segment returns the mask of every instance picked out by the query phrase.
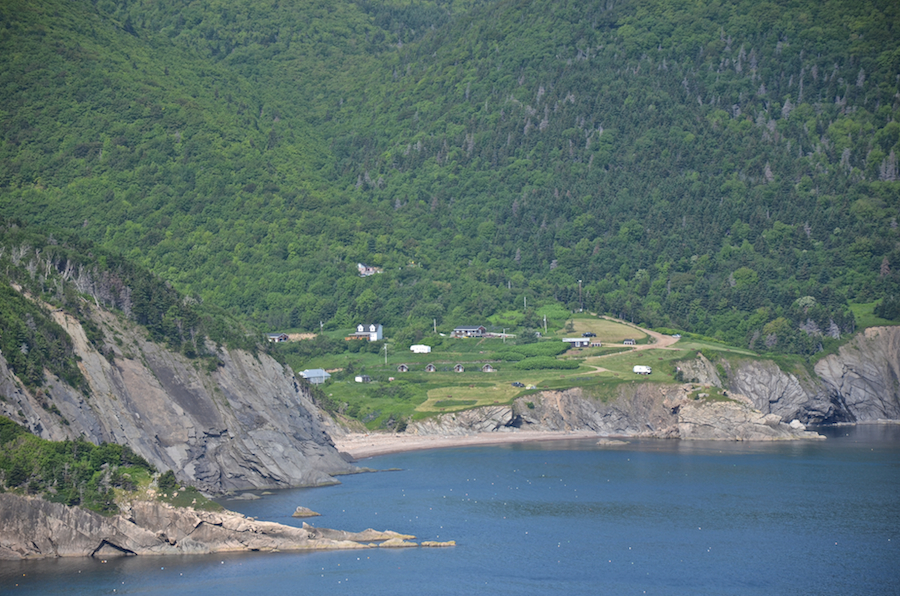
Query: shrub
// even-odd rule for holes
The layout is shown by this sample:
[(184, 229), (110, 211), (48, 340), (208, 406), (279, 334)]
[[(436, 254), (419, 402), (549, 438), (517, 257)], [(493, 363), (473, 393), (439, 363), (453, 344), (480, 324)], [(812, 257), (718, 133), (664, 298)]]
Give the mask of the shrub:
[(159, 489), (165, 491), (171, 490), (175, 489), (177, 485), (177, 481), (174, 474), (173, 470), (169, 470), (161, 474), (157, 482)]

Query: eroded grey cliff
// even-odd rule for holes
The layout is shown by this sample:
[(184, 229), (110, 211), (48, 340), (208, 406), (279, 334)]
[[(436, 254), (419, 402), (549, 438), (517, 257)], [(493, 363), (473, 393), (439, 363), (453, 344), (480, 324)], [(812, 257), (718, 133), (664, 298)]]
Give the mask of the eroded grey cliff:
[[(93, 314), (115, 356), (109, 359), (95, 349), (76, 320), (59, 311), (53, 315), (68, 332), (80, 359), (79, 365), (91, 389), (83, 393), (48, 375), (49, 383), (41, 391), (29, 392), (14, 378), (0, 354), (0, 413), (22, 423), (44, 439), (59, 440), (83, 435), (91, 441), (126, 444), (161, 470), (172, 469), (180, 481), (214, 493), (237, 489), (321, 485), (335, 482), (331, 475), (353, 471), (335, 449), (326, 431), (326, 420), (290, 370), (264, 354), (215, 347), (220, 364), (212, 373), (198, 363), (147, 340), (144, 330), (98, 308)], [(46, 410), (48, 403), (58, 408), (59, 414)]]
[(827, 388), (828, 392), (847, 413), (850, 420), (856, 422), (900, 419), (900, 327), (877, 327), (867, 329), (839, 349), (838, 354), (829, 356), (816, 363), (815, 371)]
[(602, 436), (668, 438), (690, 440), (770, 441), (820, 438), (817, 433), (807, 431), (801, 423), (788, 424), (773, 414), (764, 413), (753, 407), (747, 397), (736, 395), (725, 401), (707, 400), (701, 385), (641, 383), (622, 387), (615, 398), (605, 401), (589, 397), (580, 387), (562, 391), (542, 391), (517, 400), (510, 406), (494, 406), (447, 414), (411, 424), (406, 432), (418, 434), (465, 434), (473, 432), (515, 432), (519, 430), (561, 432), (592, 431)]

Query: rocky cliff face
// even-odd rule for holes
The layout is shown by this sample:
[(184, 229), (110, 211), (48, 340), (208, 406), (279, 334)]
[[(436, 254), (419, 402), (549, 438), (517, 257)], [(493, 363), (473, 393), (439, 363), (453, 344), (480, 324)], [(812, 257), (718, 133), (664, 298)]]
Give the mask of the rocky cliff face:
[(710, 401), (701, 396), (702, 390), (693, 384), (673, 385), (643, 383), (623, 387), (616, 398), (606, 402), (588, 397), (578, 388), (561, 391), (545, 391), (516, 400), (511, 406), (496, 406), (443, 415), (433, 419), (412, 424), (406, 432), (418, 434), (465, 434), (475, 432), (514, 432), (519, 429), (558, 432), (591, 430), (599, 435), (682, 439), (689, 440), (787, 440), (820, 437), (815, 433), (807, 432), (802, 424), (786, 424), (777, 415), (763, 413), (753, 407), (747, 397), (735, 395), (728, 401)]
[(404, 540), (415, 537), (390, 531), (378, 532), (371, 529), (356, 533), (313, 528), (304, 524), (303, 528), (253, 520), (233, 512), (206, 512), (173, 507), (158, 502), (138, 501), (123, 509), (123, 513), (112, 517), (106, 517), (83, 509), (10, 494), (0, 494), (0, 560), (55, 557), (106, 557), (135, 555), (194, 554), (235, 551), (320, 550), (363, 548), (375, 546), (416, 546)]
[(867, 329), (841, 348), (837, 354), (826, 357), (815, 365), (815, 372), (822, 380), (829, 394), (847, 413), (851, 421), (895, 420), (900, 419), (900, 327), (879, 327)]
[[(334, 484), (331, 474), (353, 471), (340, 456), (326, 432), (325, 419), (291, 371), (264, 354), (255, 355), (239, 350), (217, 349), (220, 365), (211, 373), (195, 362), (147, 340), (143, 330), (97, 308), (92, 316), (106, 336), (106, 345), (115, 351), (110, 359), (93, 348), (79, 322), (59, 311), (53, 314), (72, 339), (80, 361), (79, 365), (91, 388), (85, 394), (54, 378), (39, 392), (29, 392), (14, 378), (0, 354), (0, 413), (21, 423), (43, 438), (54, 440), (84, 436), (92, 441), (126, 444), (161, 470), (172, 469), (180, 481), (214, 493), (236, 489)], [(49, 404), (56, 406), (59, 415), (44, 408)]]
[(754, 406), (763, 412), (777, 415), (783, 420), (798, 419), (802, 422), (814, 424), (848, 422), (860, 422), (900, 419), (900, 327), (879, 327), (866, 330), (840, 349), (838, 354), (827, 356), (814, 366), (815, 377), (804, 371), (784, 372), (772, 362), (758, 361), (742, 361), (735, 364), (724, 363), (728, 373), (724, 385), (734, 392), (748, 395)]

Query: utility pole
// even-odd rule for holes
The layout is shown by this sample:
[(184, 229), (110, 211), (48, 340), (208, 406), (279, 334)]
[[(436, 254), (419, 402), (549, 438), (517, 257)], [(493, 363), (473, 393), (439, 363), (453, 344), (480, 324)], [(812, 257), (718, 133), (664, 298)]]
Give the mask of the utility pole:
[(387, 359), (388, 345), (386, 342), (384, 345), (384, 351), (385, 363), (385, 367), (387, 364)]
[(436, 318), (434, 318), (433, 321), (433, 329), (435, 334), (437, 333), (436, 330)]
[(503, 343), (505, 343), (506, 337), (506, 328), (504, 328), (503, 331)]
[(579, 296), (580, 308), (581, 312), (583, 312), (583, 308), (582, 289), (582, 280), (580, 279), (578, 280), (579, 286)]

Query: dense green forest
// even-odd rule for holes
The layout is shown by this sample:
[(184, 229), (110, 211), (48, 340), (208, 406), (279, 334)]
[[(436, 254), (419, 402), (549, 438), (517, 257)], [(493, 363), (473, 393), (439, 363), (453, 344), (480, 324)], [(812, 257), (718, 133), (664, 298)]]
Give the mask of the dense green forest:
[[(114, 269), (130, 261), (158, 275), (197, 304), (214, 305), (269, 330), (343, 328), (365, 321), (383, 322), (393, 340), (416, 342), (433, 328), (478, 323), (538, 330), (541, 306), (554, 304), (616, 315), (641, 324), (689, 330), (756, 350), (813, 354), (857, 328), (849, 304), (879, 302), (879, 317), (900, 317), (900, 180), (900, 6), (891, 0), (762, 2), (449, 0), (285, 1), (0, 0), (0, 214), (93, 241)], [(182, 334), (168, 305), (139, 322), (168, 336)], [(356, 263), (380, 267), (384, 273), (360, 278)]]

